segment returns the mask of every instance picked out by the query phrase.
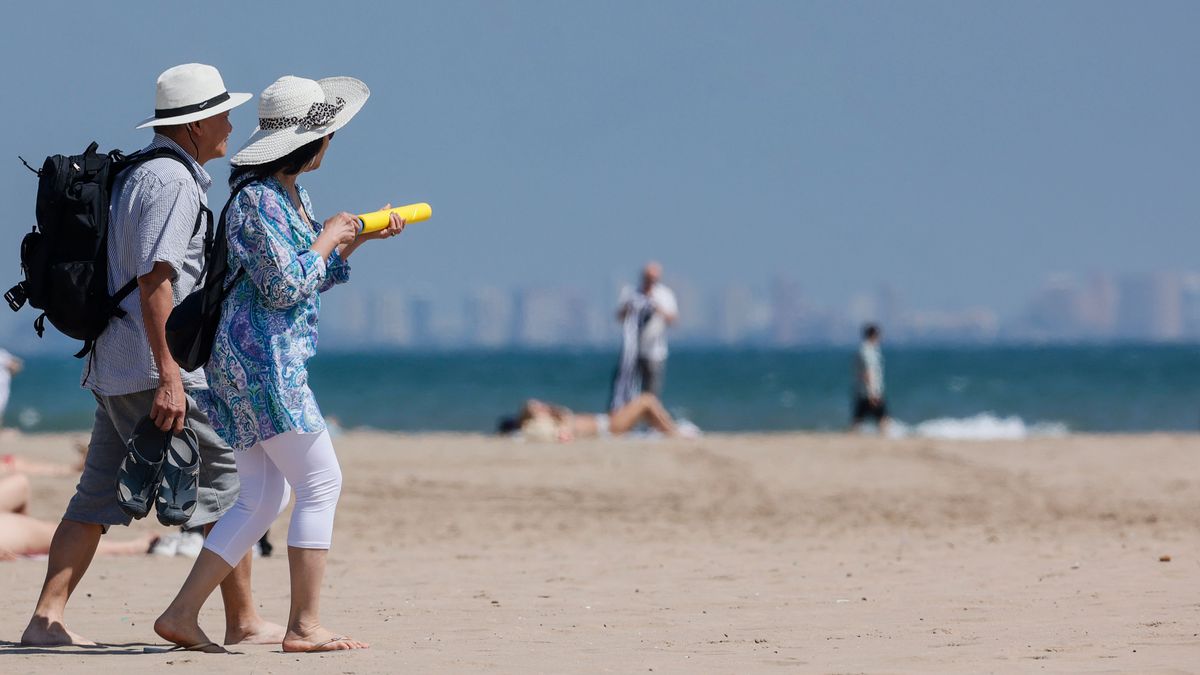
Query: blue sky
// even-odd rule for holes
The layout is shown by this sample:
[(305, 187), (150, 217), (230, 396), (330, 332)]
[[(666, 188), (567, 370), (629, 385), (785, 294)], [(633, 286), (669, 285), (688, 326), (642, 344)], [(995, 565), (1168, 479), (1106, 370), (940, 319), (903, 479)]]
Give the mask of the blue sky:
[[(336, 139), (322, 170), (304, 179), (320, 214), (418, 201), (434, 204), (434, 219), (359, 255), (355, 283), (417, 290), (450, 301), (474, 286), (543, 284), (601, 288), (651, 256), (703, 289), (741, 280), (758, 285), (777, 274), (793, 277), (818, 303), (835, 304), (884, 280), (893, 283), (913, 306), (951, 308), (983, 303), (1011, 312), (1050, 272), (1200, 268), (1198, 215), (1200, 3), (1176, 2), (603, 2), (292, 2), (21, 3), (5, 5), (0, 47), (5, 79), (0, 168), (6, 259), (0, 261), (0, 281), (17, 280), (16, 243), (31, 223), (35, 181), (15, 159), (81, 149), (93, 138), (105, 147), (138, 148), (149, 135), (132, 127), (152, 110), (155, 77), (170, 65), (197, 60), (219, 66), (231, 90), (257, 93), (282, 74), (359, 76), (374, 90), (364, 110)], [(249, 135), (256, 117), (253, 102), (233, 112), (233, 147)], [(222, 182), (227, 169), (216, 161), (209, 166)]]

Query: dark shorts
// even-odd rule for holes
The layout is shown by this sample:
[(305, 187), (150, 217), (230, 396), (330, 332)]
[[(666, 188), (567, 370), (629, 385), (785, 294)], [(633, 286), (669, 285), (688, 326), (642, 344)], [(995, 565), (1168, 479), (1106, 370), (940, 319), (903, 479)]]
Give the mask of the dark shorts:
[[(106, 533), (110, 525), (128, 525), (132, 519), (117, 504), (116, 483), (121, 463), (126, 453), (126, 443), (138, 421), (150, 412), (155, 391), (149, 390), (120, 396), (96, 396), (97, 407), (84, 467), (75, 492), (62, 519), (102, 525)], [(200, 445), (201, 464), (197, 506), (187, 526), (196, 527), (214, 522), (235, 503), (238, 495), (239, 483), (232, 449), (216, 433), (206, 416), (198, 410), (190, 394), (187, 424), (196, 432)]]
[(663, 386), (665, 378), (665, 360), (651, 360), (639, 357), (637, 363), (639, 373), (641, 380), (641, 391), (644, 393), (650, 393), (661, 399)]
[(877, 422), (889, 417), (888, 412), (886, 399), (879, 399), (877, 403), (873, 403), (868, 397), (860, 396), (855, 399), (853, 410), (853, 422), (856, 424), (861, 422), (868, 417), (872, 418)]

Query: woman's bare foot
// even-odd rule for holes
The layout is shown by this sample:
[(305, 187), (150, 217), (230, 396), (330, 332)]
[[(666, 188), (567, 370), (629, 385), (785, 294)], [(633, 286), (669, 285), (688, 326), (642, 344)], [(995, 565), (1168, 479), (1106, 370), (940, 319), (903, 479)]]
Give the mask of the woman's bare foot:
[(253, 626), (241, 627), (234, 629), (227, 627), (224, 641), (224, 645), (247, 644), (257, 645), (264, 644), (279, 644), (286, 638), (286, 630), (281, 626), (264, 620)]
[(319, 652), (336, 651), (369, 648), (369, 644), (346, 637), (317, 626), (316, 629), (304, 635), (289, 630), (283, 640), (282, 646), (283, 652)]
[(187, 617), (175, 616), (165, 612), (155, 621), (154, 628), (156, 634), (171, 643), (187, 648), (193, 647), (197, 645), (210, 644), (212, 642), (200, 628), (196, 617)]
[(30, 621), (21, 638), (20, 645), (25, 646), (39, 646), (43, 647), (56, 646), (96, 646), (96, 643), (66, 629), (65, 625), (58, 621), (50, 621), (44, 618), (34, 616)]

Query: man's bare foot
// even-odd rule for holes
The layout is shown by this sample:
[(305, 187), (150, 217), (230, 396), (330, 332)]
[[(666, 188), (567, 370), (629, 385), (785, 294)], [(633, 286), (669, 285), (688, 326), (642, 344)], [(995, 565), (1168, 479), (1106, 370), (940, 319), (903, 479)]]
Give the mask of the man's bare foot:
[(224, 645), (247, 644), (257, 645), (262, 644), (279, 644), (285, 639), (286, 631), (282, 626), (260, 619), (257, 624), (247, 627), (231, 628), (227, 627)]
[(154, 628), (155, 632), (164, 639), (174, 644), (187, 648), (212, 642), (201, 629), (195, 617), (190, 618), (174, 616), (165, 612), (155, 621)]
[(43, 647), (58, 646), (96, 646), (96, 643), (66, 629), (65, 625), (60, 621), (51, 621), (44, 617), (33, 616), (30, 621), (21, 638), (21, 646), (39, 646)]
[(322, 652), (370, 648), (369, 644), (349, 638), (319, 627), (304, 635), (289, 630), (282, 642), (282, 648), (284, 652)]

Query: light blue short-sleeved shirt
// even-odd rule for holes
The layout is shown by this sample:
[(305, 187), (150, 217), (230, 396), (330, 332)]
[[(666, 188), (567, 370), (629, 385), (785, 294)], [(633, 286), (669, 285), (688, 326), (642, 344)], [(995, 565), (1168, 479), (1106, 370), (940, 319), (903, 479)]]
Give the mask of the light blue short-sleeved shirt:
[[(212, 183), (211, 176), (172, 140), (157, 134), (146, 149), (171, 148), (187, 160), (192, 171), (174, 159), (162, 158), (147, 161), (120, 174), (114, 182), (110, 212), (108, 243), (108, 289), (113, 294), (132, 279), (149, 273), (157, 262), (166, 262), (173, 270), (173, 291), (175, 305), (192, 292), (203, 269), (205, 222), (195, 231), (201, 203), (207, 205), (206, 194)], [(157, 388), (159, 380), (158, 369), (150, 349), (144, 326), (139, 292), (135, 290), (119, 304), (127, 315), (113, 318), (97, 340), (81, 378), (82, 386), (106, 396), (122, 395)], [(207, 387), (204, 371), (200, 369), (194, 372), (182, 372), (184, 389), (198, 389)]]

